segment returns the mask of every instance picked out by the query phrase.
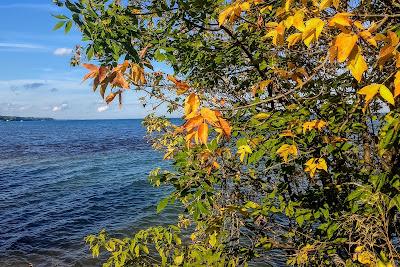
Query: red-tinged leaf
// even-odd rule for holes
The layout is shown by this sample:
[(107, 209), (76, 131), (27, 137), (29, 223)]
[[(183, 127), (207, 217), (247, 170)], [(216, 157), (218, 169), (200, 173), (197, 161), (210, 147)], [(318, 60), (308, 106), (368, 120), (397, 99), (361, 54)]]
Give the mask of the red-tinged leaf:
[(201, 122), (202, 124), (204, 120), (203, 119), (201, 116), (197, 116), (195, 117), (190, 119), (182, 126), (184, 127), (186, 131), (190, 132), (192, 129), (197, 127), (200, 126)]
[(111, 93), (107, 96), (105, 100), (107, 104), (109, 104), (113, 101), (117, 94), (112, 92), (113, 93)]
[(112, 84), (113, 86), (122, 88), (127, 89), (129, 88), (129, 84), (124, 77), (124, 76), (122, 72), (117, 72), (116, 76), (112, 82)]
[(223, 132), (227, 139), (230, 139), (231, 135), (231, 127), (227, 121), (221, 117), (218, 117), (219, 122), (223, 131)]
[(99, 73), (98, 78), (100, 83), (102, 83), (105, 79), (107, 76), (108, 68), (105, 66), (101, 66), (99, 69)]
[(203, 144), (207, 144), (208, 136), (208, 127), (207, 123), (203, 123), (199, 126), (198, 131), (198, 135), (199, 141)]
[(94, 71), (98, 71), (99, 68), (95, 65), (91, 64), (83, 63), (85, 64), (82, 64), (85, 68), (92, 72)]
[(167, 79), (172, 82), (174, 83), (178, 90), (177, 91), (178, 95), (185, 93), (190, 87), (188, 84), (182, 81), (177, 79), (174, 77), (170, 75), (167, 75)]

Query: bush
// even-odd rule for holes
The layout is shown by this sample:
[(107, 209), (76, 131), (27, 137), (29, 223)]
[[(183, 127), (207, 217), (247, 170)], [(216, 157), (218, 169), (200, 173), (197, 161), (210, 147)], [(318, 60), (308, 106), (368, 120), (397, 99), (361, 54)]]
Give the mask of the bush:
[[(184, 121), (182, 125), (174, 125), (167, 119), (151, 115), (144, 121), (154, 148), (165, 152), (164, 159), (172, 161), (173, 171), (155, 169), (149, 179), (156, 186), (173, 185), (174, 191), (157, 206), (159, 213), (166, 206), (178, 200), (185, 208), (177, 225), (149, 228), (124, 239), (112, 238), (105, 232), (86, 238), (95, 257), (104, 252), (108, 258), (104, 266), (244, 266), (262, 263), (317, 266), (394, 266), (399, 262), (400, 158), (399, 149), (400, 131), (400, 51), (400, 6), (397, 1), (359, 0), (288, 0), (284, 1), (250, 0), (225, 1), (219, 0), (184, 0), (130, 1), (80, 0), (64, 2), (71, 16), (57, 16), (60, 21), (55, 27), (69, 31), (73, 22), (82, 32), (84, 47), (78, 46), (72, 64), (95, 60), (97, 64), (83, 64), (89, 71), (85, 78), (93, 79), (93, 88), (110, 104), (117, 96), (120, 104), (130, 87), (145, 94), (144, 105), (166, 106), (169, 112), (182, 112)], [(174, 70), (174, 75), (167, 75), (159, 69), (164, 70)]]

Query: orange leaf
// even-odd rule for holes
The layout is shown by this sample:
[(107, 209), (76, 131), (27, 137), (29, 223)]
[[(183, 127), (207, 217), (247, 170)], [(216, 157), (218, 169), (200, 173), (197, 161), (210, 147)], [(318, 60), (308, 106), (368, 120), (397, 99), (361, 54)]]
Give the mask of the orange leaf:
[(117, 72), (116, 76), (113, 80), (111, 84), (116, 87), (118, 87), (122, 88), (127, 89), (129, 88), (129, 84), (124, 77), (123, 73), (121, 72)]
[(340, 33), (336, 38), (333, 45), (337, 48), (337, 59), (339, 63), (341, 63), (345, 61), (349, 56), (357, 42), (358, 38), (358, 36), (354, 34), (352, 34)]
[(192, 129), (197, 127), (204, 121), (202, 117), (201, 116), (197, 116), (195, 117), (190, 119), (185, 123), (183, 127), (184, 127), (186, 131), (190, 132)]
[(396, 74), (394, 82), (395, 89), (394, 92), (394, 96), (395, 98), (400, 95), (400, 72), (399, 70)]
[(200, 105), (199, 97), (196, 94), (192, 93), (186, 98), (185, 103), (184, 109), (185, 111), (185, 116), (188, 117), (193, 116), (197, 111)]
[(100, 69), (96, 66), (92, 64), (82, 64), (85, 68), (89, 70), (90, 72), (84, 76), (83, 81), (84, 81), (90, 78), (94, 78), (98, 76), (99, 70)]
[(208, 127), (207, 123), (203, 123), (199, 126), (198, 130), (198, 134), (199, 140), (202, 144), (207, 144), (208, 136)]
[(337, 26), (335, 27), (343, 26), (347, 27), (346, 26), (350, 27), (352, 22), (352, 20), (348, 17), (350, 17), (353, 15), (349, 13), (338, 13), (330, 20), (328, 26), (332, 27)]
[(215, 112), (208, 108), (202, 108), (200, 111), (201, 116), (210, 123), (214, 123), (218, 121), (218, 119), (215, 113)]
[(105, 100), (107, 104), (111, 103), (113, 101), (117, 94), (112, 92), (113, 93), (111, 93), (107, 96)]
[(231, 134), (231, 127), (227, 121), (221, 117), (218, 117), (218, 119), (224, 134), (227, 138), (228, 139), (230, 138)]
[(167, 79), (175, 84), (176, 87), (178, 88), (177, 93), (179, 95), (184, 93), (191, 87), (188, 84), (182, 81), (177, 79), (174, 77), (170, 75), (167, 75)]

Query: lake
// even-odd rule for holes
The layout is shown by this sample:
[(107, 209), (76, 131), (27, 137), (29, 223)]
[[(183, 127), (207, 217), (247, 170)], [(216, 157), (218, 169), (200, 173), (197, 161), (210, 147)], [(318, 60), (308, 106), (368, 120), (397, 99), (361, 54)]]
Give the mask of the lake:
[(21, 122), (0, 122), (0, 266), (67, 266), (99, 266), (99, 262), (91, 258), (83, 240), (86, 235), (99, 232), (103, 227), (115, 233), (127, 233), (151, 226), (174, 221), (176, 212), (171, 208), (160, 215), (155, 214), (155, 207), (159, 199), (166, 195), (166, 189), (154, 188), (147, 182), (147, 174), (157, 166), (168, 167), (168, 162), (164, 162), (160, 153), (153, 151), (144, 138), (145, 130), (141, 125), (141, 120), (100, 120), (96, 121), (43, 121)]

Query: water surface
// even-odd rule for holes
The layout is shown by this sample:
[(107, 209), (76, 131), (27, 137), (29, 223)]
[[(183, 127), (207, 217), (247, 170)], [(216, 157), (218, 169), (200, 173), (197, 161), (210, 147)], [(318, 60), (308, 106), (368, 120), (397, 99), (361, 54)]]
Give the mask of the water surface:
[(35, 266), (98, 266), (99, 262), (91, 259), (83, 240), (86, 235), (97, 232), (103, 228), (125, 233), (165, 222), (171, 222), (175, 216), (173, 210), (159, 215), (155, 215), (155, 204), (166, 193), (164, 189), (153, 188), (147, 181), (148, 172), (158, 166), (167, 167), (160, 154), (153, 151), (144, 138), (145, 133), (140, 120), (104, 120), (102, 121), (56, 121), (22, 122), (0, 122), (0, 266), (28, 266), (29, 262)]

